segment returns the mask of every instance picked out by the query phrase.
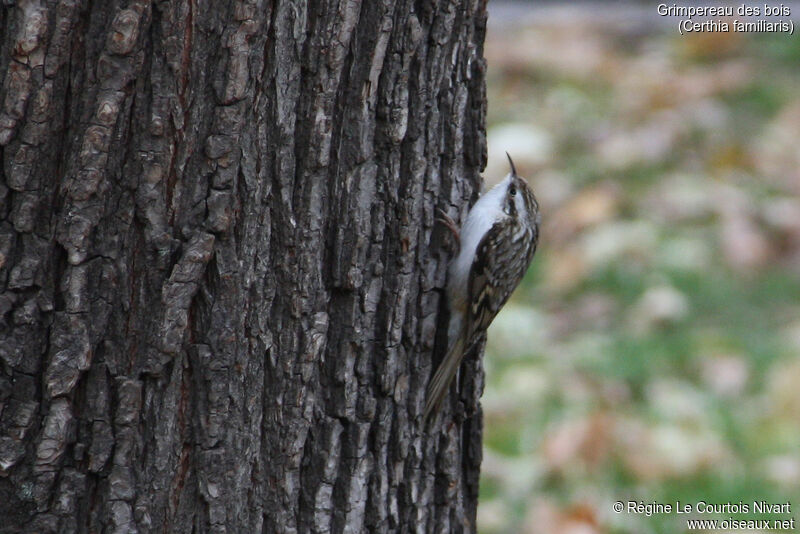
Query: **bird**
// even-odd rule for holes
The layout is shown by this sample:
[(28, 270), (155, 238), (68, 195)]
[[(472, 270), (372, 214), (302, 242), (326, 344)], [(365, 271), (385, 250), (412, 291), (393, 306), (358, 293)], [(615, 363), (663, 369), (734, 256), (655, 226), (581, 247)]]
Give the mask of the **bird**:
[(461, 248), (449, 263), (446, 290), (450, 314), (448, 329), (448, 348), (445, 356), (427, 387), (424, 421), (438, 412), (465, 354), (472, 350), (521, 281), (531, 262), (538, 244), (541, 219), (538, 202), (526, 180), (518, 175), (511, 156), (506, 152), (511, 169), (505, 178), (480, 197), (469, 211), (461, 229), (444, 212), (442, 221), (456, 236)]

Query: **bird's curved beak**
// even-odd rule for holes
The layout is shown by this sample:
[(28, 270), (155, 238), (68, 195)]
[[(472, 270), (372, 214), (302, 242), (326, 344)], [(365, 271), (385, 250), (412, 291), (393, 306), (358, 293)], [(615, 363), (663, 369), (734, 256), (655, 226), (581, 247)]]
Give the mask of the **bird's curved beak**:
[(508, 158), (511, 169), (511, 175), (518, 178), (515, 166), (511, 157), (508, 152), (506, 152), (507, 158)]
[(514, 164), (512, 159), (510, 155), (506, 151), (507, 158), (508, 158), (511, 169), (511, 173), (512, 177), (521, 181), (527, 185), (528, 181), (524, 178), (518, 175)]

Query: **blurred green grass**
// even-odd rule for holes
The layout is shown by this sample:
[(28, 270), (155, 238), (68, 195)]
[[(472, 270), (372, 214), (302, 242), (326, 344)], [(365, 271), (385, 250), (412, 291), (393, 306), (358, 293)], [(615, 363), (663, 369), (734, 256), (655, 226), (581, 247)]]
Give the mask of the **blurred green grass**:
[[(509, 149), (523, 175), (529, 177), (543, 207), (544, 225), (539, 251), (526, 278), (488, 333), (485, 395), (485, 454), (479, 512), (481, 533), (686, 533), (685, 518), (673, 513), (648, 516), (612, 513), (613, 501), (716, 503), (762, 500), (800, 505), (800, 201), (800, 91), (800, 41), (787, 35), (708, 35), (681, 37), (668, 28), (641, 31), (588, 15), (585, 20), (556, 23), (547, 20), (489, 30), (487, 37), (490, 160), (486, 179), (503, 175), (502, 152)], [(733, 516), (743, 519), (769, 518), (752, 513)]]

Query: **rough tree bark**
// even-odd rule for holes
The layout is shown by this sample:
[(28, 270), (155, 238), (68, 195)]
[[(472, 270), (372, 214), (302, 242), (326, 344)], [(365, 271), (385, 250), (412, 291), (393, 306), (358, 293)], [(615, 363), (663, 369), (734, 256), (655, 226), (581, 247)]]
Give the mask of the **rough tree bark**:
[(421, 419), (425, 388), (441, 345), (442, 293), (446, 272), (445, 230), (434, 222), (437, 206), (458, 218), (479, 186), (485, 155), (484, 33), (486, 0), (247, 0), (220, 2), (193, 0), (4, 0), (0, 9), (0, 290), (0, 532), (474, 532), (482, 424), (476, 398), (482, 379), (478, 363), (468, 362), (459, 399), (446, 409), (445, 423), (424, 432)]

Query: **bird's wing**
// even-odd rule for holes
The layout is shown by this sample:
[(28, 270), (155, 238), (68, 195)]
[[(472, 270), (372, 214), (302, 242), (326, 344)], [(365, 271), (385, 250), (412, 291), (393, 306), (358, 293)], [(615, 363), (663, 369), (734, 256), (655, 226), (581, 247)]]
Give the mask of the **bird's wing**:
[(515, 247), (508, 246), (507, 241), (513, 238), (511, 225), (506, 220), (495, 223), (478, 244), (468, 281), (467, 339), (472, 343), (474, 334), (485, 331), (503, 306), (518, 283), (521, 276), (517, 273), (519, 260), (514, 257)]

